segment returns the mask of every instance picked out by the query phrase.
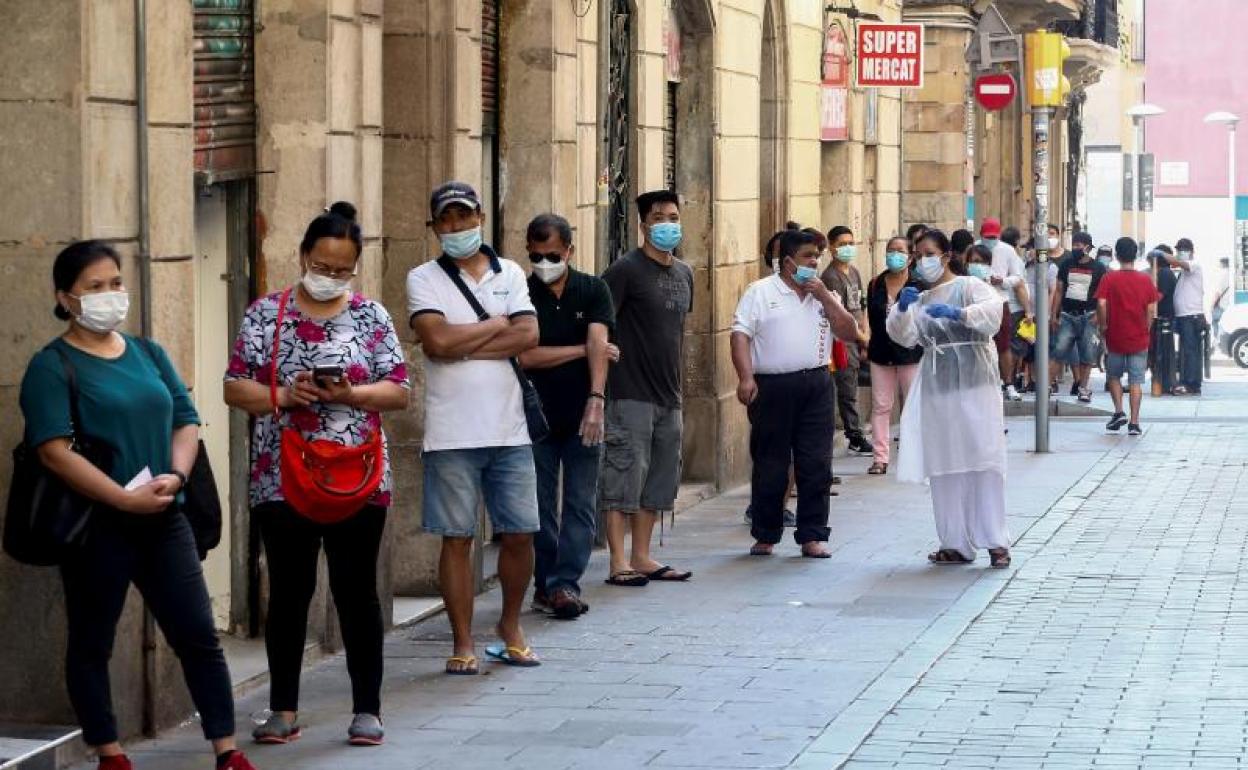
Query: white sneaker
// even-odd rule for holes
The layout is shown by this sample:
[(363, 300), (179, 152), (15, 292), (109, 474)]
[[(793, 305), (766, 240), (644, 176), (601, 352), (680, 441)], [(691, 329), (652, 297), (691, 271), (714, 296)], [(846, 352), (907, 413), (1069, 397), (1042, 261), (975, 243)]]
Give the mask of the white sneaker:
[(1021, 401), (1022, 397), (1013, 384), (1006, 385), (1005, 394), (1006, 399), (1012, 401)]

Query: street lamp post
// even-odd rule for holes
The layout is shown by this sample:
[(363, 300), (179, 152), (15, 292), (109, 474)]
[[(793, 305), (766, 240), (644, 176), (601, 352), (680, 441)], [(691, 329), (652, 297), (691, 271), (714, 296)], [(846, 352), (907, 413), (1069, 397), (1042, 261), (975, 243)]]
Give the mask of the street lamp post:
[(1231, 213), (1230, 241), (1231, 245), (1228, 254), (1229, 291), (1234, 292), (1235, 288), (1234, 284), (1236, 256), (1238, 248), (1238, 238), (1235, 225), (1237, 216), (1236, 211), (1237, 196), (1236, 191), (1236, 149), (1235, 145), (1237, 124), (1240, 119), (1237, 115), (1223, 110), (1205, 115), (1204, 122), (1212, 124), (1221, 124), (1226, 126), (1228, 130), (1228, 195)]
[(1125, 112), (1132, 119), (1134, 130), (1133, 148), (1134, 182), (1132, 192), (1132, 204), (1133, 218), (1132, 235), (1143, 254), (1144, 240), (1141, 228), (1142, 154), (1144, 148), (1143, 123), (1146, 118), (1164, 113), (1164, 109), (1156, 105), (1148, 103), (1143, 103), (1133, 106)]

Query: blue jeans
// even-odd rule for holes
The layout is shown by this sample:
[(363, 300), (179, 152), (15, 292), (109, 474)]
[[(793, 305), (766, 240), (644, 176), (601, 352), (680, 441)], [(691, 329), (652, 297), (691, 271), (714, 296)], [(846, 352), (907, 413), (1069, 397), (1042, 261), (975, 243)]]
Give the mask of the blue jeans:
[(498, 534), (520, 534), (537, 532), (539, 527), (533, 454), (529, 445), (520, 446), (473, 448), (430, 451), (424, 453), (423, 528), (425, 532), (446, 537), (472, 537), (476, 533), (479, 505), (483, 498), (494, 532)]
[(1202, 334), (1204, 318), (1198, 315), (1176, 317), (1175, 325), (1180, 345), (1180, 369), (1179, 383), (1191, 391), (1198, 391), (1202, 388), (1204, 355)]
[(1072, 365), (1093, 365), (1098, 362), (1100, 353), (1096, 338), (1096, 330), (1094, 325), (1095, 313), (1076, 314), (1061, 312), (1060, 323), (1053, 352), (1056, 359)]
[[(535, 557), (534, 577), (537, 591), (549, 595), (559, 588), (568, 588), (580, 595), (579, 581), (589, 561), (596, 531), (596, 499), (603, 446), (585, 447), (577, 434), (564, 437), (552, 436), (532, 447), (537, 477), (537, 494), (541, 528), (534, 539)], [(562, 517), (559, 510), (559, 483), (561, 466), (563, 475), (562, 494)]]

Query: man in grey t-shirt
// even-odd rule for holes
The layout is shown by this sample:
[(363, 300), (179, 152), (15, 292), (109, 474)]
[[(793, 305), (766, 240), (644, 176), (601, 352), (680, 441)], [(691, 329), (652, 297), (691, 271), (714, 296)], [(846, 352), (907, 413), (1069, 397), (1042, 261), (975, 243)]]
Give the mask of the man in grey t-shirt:
[[(686, 315), (692, 310), (693, 270), (672, 253), (681, 240), (679, 200), (673, 191), (646, 192), (636, 200), (645, 238), (642, 247), (623, 256), (604, 271), (602, 277), (611, 290), (616, 316), (615, 340), (621, 355), (609, 374), (605, 457), (600, 482), (600, 506), (603, 511), (610, 556), (609, 585), (642, 586), (652, 580), (686, 581), (692, 574), (658, 563), (650, 555), (650, 543), (657, 515), (673, 509), (679, 484), (682, 432), (681, 391), (683, 334)], [(626, 529), (632, 532), (631, 558), (624, 547)]]
[(858, 407), (860, 361), (867, 342), (864, 293), (860, 274), (852, 264), (857, 253), (854, 234), (847, 226), (837, 225), (828, 232), (828, 244), (832, 253), (832, 261), (821, 277), (823, 283), (840, 297), (842, 305), (852, 314), (858, 327), (857, 339), (847, 341), (848, 365), (842, 368), (838, 367), (834, 375), (836, 398), (842, 427), (851, 453), (872, 454), (873, 448), (863, 435)]

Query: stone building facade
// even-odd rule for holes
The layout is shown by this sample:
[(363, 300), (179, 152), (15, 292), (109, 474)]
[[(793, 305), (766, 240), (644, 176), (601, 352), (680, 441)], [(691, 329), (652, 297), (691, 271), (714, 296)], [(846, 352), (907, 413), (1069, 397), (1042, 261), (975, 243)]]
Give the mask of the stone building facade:
[[(410, 411), (388, 419), (397, 490), (381, 572), (385, 596), (435, 593), (437, 541), (419, 533), (422, 355), (405, 323), (404, 275), (438, 253), (426, 223), (429, 190), (444, 179), (459, 178), (477, 185), (487, 202), (487, 230), (506, 256), (522, 255), (524, 226), (535, 214), (553, 209), (574, 222), (578, 267), (597, 272), (639, 239), (633, 196), (649, 188), (672, 187), (682, 196), (686, 238), (681, 254), (695, 269), (695, 307), (686, 338), (685, 479), (725, 488), (748, 478), (747, 419), (736, 401), (728, 338), (733, 310), (746, 285), (761, 275), (761, 241), (789, 218), (822, 229), (848, 223), (868, 246), (858, 266), (867, 273), (880, 267), (883, 241), (903, 227), (901, 92), (851, 93), (849, 140), (820, 142), (819, 95), (825, 29), (838, 20), (814, 0), (304, 0), (156, 2), (133, 0), (17, 0), (8, 21), (11, 41), (0, 58), (0, 171), (6, 216), (0, 227), (0, 260), (17, 306), (0, 320), (9, 370), (0, 383), (0, 439), (9, 448), (21, 437), (17, 392), (27, 360), (62, 328), (52, 317), (51, 260), (68, 241), (107, 238), (125, 255), (125, 274), (136, 301), (127, 332), (150, 334), (168, 349), (202, 412), (205, 439), (229, 513), (226, 538), (205, 564), (220, 629), (246, 638), (263, 626), (264, 562), (246, 509), (246, 419), (222, 406), (220, 378), (239, 317), (251, 299), (297, 279), (299, 241), (307, 221), (336, 199), (356, 202), (366, 240), (358, 287), (387, 305), (404, 339), (417, 396)], [(64, 631), (56, 573), (0, 561), (0, 619), (25, 631), (0, 641), (0, 721), (72, 722), (59, 680)], [(114, 694), (125, 733), (154, 728), (187, 712), (178, 669), (134, 596), (128, 604), (116, 645)], [(308, 638), (337, 647), (329, 597), (317, 595)], [(857, 8), (885, 21), (902, 17), (901, 0), (859, 0)], [(47, 57), (47, 51), (81, 52), (81, 56)], [(8, 464), (0, 468), (0, 487), (8, 487)]]

